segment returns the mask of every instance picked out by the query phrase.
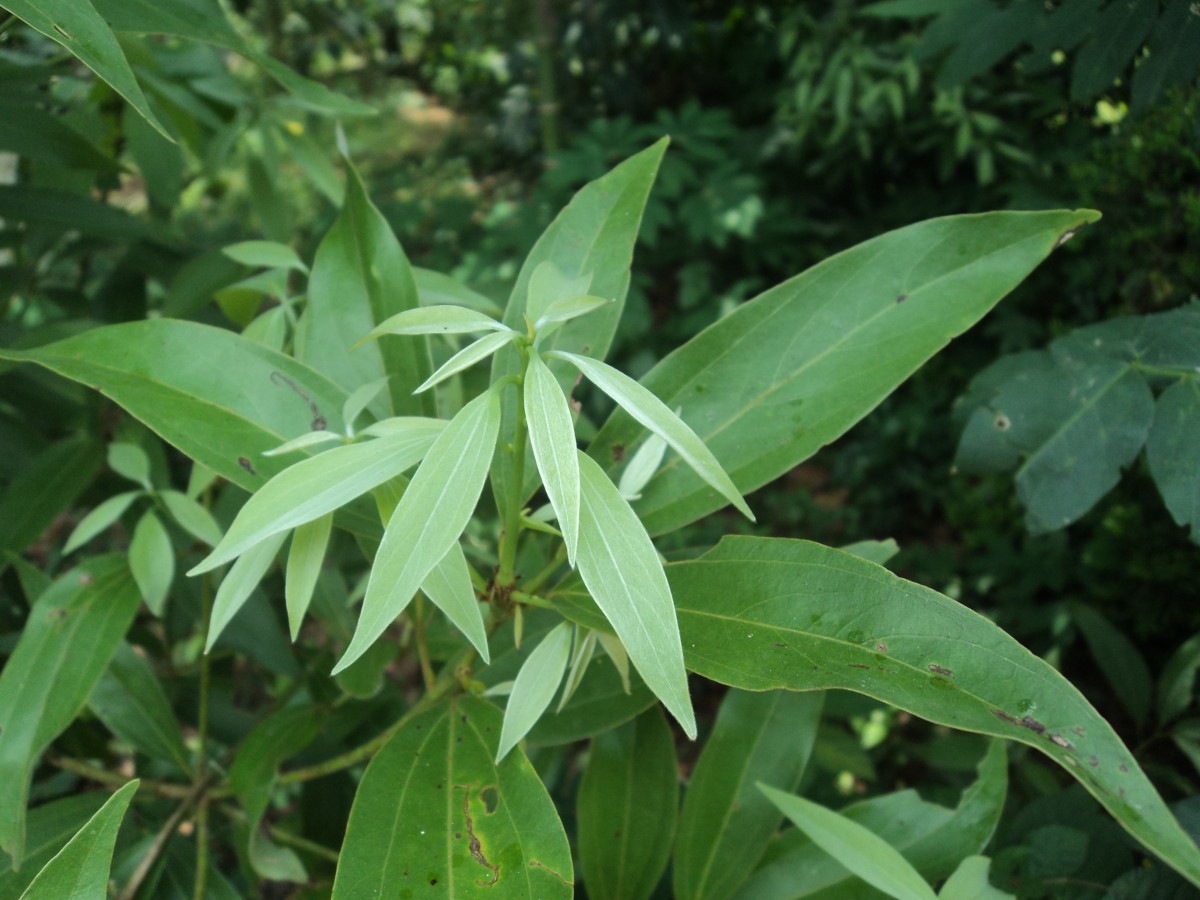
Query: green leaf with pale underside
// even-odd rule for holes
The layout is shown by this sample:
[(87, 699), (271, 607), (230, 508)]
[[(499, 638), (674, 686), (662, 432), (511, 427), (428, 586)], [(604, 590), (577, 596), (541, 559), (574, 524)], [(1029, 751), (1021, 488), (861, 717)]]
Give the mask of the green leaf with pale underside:
[(536, 352), (531, 352), (524, 385), (524, 403), (529, 439), (542, 481), (552, 505), (565, 543), (569, 564), (574, 565), (578, 546), (580, 498), (580, 479), (573, 420), (567, 399), (557, 381)]
[(205, 647), (205, 653), (210, 651), (226, 626), (240, 610), (269, 569), (287, 534), (278, 532), (267, 537), (246, 550), (236, 561), (222, 580), (214, 598)]
[(467, 561), (460, 544), (456, 541), (442, 559), (430, 572), (421, 584), (422, 591), (468, 639), (478, 652), (485, 665), (490, 662), (486, 630), (480, 603), (472, 585)]
[(548, 633), (527, 658), (518, 673), (508, 698), (497, 753), (497, 763), (524, 737), (548, 707), (562, 679), (570, 654), (572, 635), (572, 624), (562, 622)]
[(507, 326), (476, 310), (456, 305), (434, 305), (403, 311), (382, 322), (358, 343), (360, 344), (389, 335), (462, 334), (486, 331), (513, 331)]
[(487, 335), (473, 342), (454, 355), (417, 388), (418, 393), (423, 392), (450, 377), (485, 359), (518, 337), (517, 333), (507, 330), (501, 332)]

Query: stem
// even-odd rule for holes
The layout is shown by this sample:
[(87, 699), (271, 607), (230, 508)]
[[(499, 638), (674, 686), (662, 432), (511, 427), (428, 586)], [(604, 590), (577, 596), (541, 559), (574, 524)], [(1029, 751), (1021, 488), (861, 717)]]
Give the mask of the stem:
[(535, 593), (561, 566), (566, 557), (566, 548), (565, 543), (560, 545), (551, 561), (544, 569), (531, 579), (521, 585), (526, 593)]
[(425, 615), (424, 598), (419, 596), (414, 599), (414, 614), (413, 618), (414, 634), (417, 645), (419, 662), (424, 683), (427, 691), (431, 691), (436, 683), (425, 638)]
[(555, 608), (552, 603), (542, 598), (523, 591), (518, 591), (514, 590), (511, 595), (512, 599), (523, 604), (540, 608), (551, 609)]
[(524, 409), (524, 378), (528, 363), (528, 353), (526, 348), (518, 344), (521, 355), (521, 377), (516, 381), (517, 393), (515, 433), (513, 439), (508, 505), (505, 511), (504, 527), (500, 552), (500, 564), (496, 579), (497, 585), (502, 588), (511, 588), (515, 582), (515, 572), (518, 540), (521, 527), (522, 497), (523, 492), (527, 438), (527, 425)]
[(157, 833), (150, 847), (141, 860), (125, 888), (118, 896), (118, 900), (133, 900), (149, 872), (161, 854), (166, 844), (177, 828), (180, 822), (203, 793), (208, 783), (208, 779), (202, 778), (192, 786), (187, 795)]
[[(118, 788), (123, 787), (130, 779), (118, 774), (71, 757), (51, 756), (46, 760), (58, 768), (107, 787)], [(192, 786), (175, 784), (153, 779), (141, 778), (139, 790), (145, 790), (163, 797), (181, 799), (191, 795)]]
[(555, 70), (556, 24), (551, 0), (533, 0), (534, 41), (537, 52), (537, 84), (538, 110), (543, 156), (548, 158), (559, 150), (559, 106), (556, 95)]
[[(337, 851), (318, 843), (311, 841), (268, 823), (265, 827), (272, 838), (279, 843), (297, 848), (311, 855), (319, 857), (335, 863), (339, 862), (339, 855)], [(248, 816), (239, 808), (223, 803), (220, 808), (223, 813), (231, 819), (243, 823), (248, 822)]]
[(207, 797), (201, 797), (198, 804), (195, 819), (196, 849), (196, 863), (197, 869), (195, 877), (193, 896), (194, 900), (205, 900), (208, 865), (209, 849), (208, 818), (208, 801)]

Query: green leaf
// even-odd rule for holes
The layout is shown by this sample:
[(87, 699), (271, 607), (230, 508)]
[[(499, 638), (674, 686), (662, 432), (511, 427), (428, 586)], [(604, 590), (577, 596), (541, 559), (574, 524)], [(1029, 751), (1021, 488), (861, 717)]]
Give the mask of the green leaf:
[(356, 171), (347, 161), (347, 186), (343, 209), (318, 248), (308, 286), (308, 305), (295, 340), (297, 358), (320, 370), (347, 391), (390, 375), (390, 404), (382, 401), (371, 407), (379, 419), (389, 414), (428, 415), (434, 412), (432, 404), (410, 395), (432, 369), (427, 345), (423, 342), (372, 343), (351, 351), (353, 344), (391, 316), (418, 306), (417, 288), (407, 258), (386, 220), (370, 200)]
[(277, 711), (260, 722), (243, 741), (229, 770), (229, 782), (242, 805), (249, 820), (249, 842), (247, 854), (255, 872), (263, 878), (279, 881), (308, 882), (308, 876), (302, 863), (293, 850), (273, 844), (259, 825), (272, 799), (278, 770), (283, 761), (299, 753), (316, 737), (320, 730), (321, 713), (313, 706), (294, 706)]
[(817, 845), (865, 881), (898, 900), (935, 900), (934, 892), (927, 883), (897, 851), (869, 830), (829, 809), (763, 784), (760, 789), (781, 811)]
[[(86, 489), (100, 469), (102, 445), (90, 437), (79, 436), (55, 443), (22, 468), (0, 496), (0, 547), (18, 553), (38, 539), (63, 511)], [(0, 348), (0, 358), (5, 353)]]
[(141, 447), (135, 444), (114, 442), (107, 447), (107, 461), (109, 468), (123, 477), (140, 485), (146, 489), (150, 489), (150, 464), (145, 452)]
[(161, 615), (175, 574), (174, 550), (165, 528), (153, 511), (147, 511), (142, 516), (134, 530), (129, 548), (129, 565), (146, 605), (157, 615)]
[(518, 748), (495, 765), (495, 740), (501, 728), (501, 714), (485, 701), (462, 695), (447, 704), (409, 720), (373, 758), (359, 786), (349, 820), (333, 890), (333, 900), (353, 900), (409, 890), (433, 898), (571, 898), (573, 874), (570, 849), (555, 807), (534, 769)]
[(600, 734), (592, 740), (577, 802), (577, 821), (580, 864), (589, 899), (642, 900), (650, 897), (666, 868), (674, 835), (679, 803), (679, 776), (672, 733), (659, 707), (655, 707), (617, 729)]
[(63, 550), (63, 554), (67, 555), (86, 543), (117, 521), (120, 517), (138, 497), (143, 496), (144, 492), (139, 490), (127, 492), (113, 496), (104, 501), (84, 517), (75, 528)]
[(600, 361), (557, 351), (553, 357), (564, 359), (572, 364), (638, 422), (666, 441), (688, 464), (705, 481), (753, 522), (754, 517), (732, 480), (702, 440), (660, 400), (644, 387), (618, 370)]
[(5, 0), (5, 8), (42, 34), (61, 45), (107, 83), (164, 137), (173, 142), (171, 135), (151, 110), (146, 99), (112, 30), (88, 0)]
[(1108, 683), (1132, 717), (1139, 730), (1143, 729), (1148, 722), (1151, 709), (1153, 686), (1149, 667), (1135, 644), (1122, 632), (1097, 611), (1082, 603), (1074, 602), (1069, 604), (1070, 615), (1080, 630), (1093, 657)]
[(42, 869), (21, 896), (21, 900), (105, 900), (109, 895), (109, 872), (118, 831), (130, 802), (141, 782), (133, 780), (115, 792), (101, 808)]
[[(17, 95), (15, 91), (10, 95), (0, 97), (0, 105), (5, 126), (0, 135), (0, 148), (43, 163), (74, 169), (112, 172), (116, 170), (116, 162), (90, 141), (55, 115), (37, 106), (31, 97)], [(135, 114), (131, 118), (142, 122)], [(162, 140), (156, 133), (155, 138)]]
[(1072, 70), (1070, 92), (1072, 102), (1082, 104), (1089, 103), (1112, 86), (1124, 71), (1149, 34), (1157, 18), (1158, 4), (1139, 2), (1132, 0), (1117, 0), (1108, 4), (1100, 13), (1094, 24), (1090, 40), (1084, 44), (1077, 56)]
[[(664, 359), (640, 382), (670, 408), (681, 408), (683, 417), (707, 445), (741, 492), (749, 492), (797, 465), (850, 428), (952, 338), (975, 323), (1052, 251), (1063, 235), (1099, 218), (1095, 212), (994, 213), (937, 219), (900, 229), (845, 251), (744, 304)], [(679, 459), (670, 459), (645, 489), (636, 508), (651, 535), (671, 531), (719, 508), (723, 501)], [(634, 446), (643, 430), (627, 413), (617, 411), (604, 426), (588, 452), (609, 467), (614, 445)]]
[(899, 552), (899, 546), (894, 539), (889, 538), (884, 540), (864, 540), (839, 548), (844, 551), (879, 565), (884, 565)]
[(1189, 0), (1172, 0), (1166, 5), (1149, 39), (1150, 54), (1135, 67), (1132, 79), (1132, 105), (1135, 112), (1145, 112), (1166, 89), (1178, 85), (1185, 85), (1192, 81), (1200, 70), (1200, 21)]
[(75, 834), (102, 805), (107, 798), (102, 793), (94, 792), (65, 797), (33, 808), (28, 813), (28, 837), (25, 855), (19, 871), (14, 870), (7, 856), (0, 857), (0, 897), (17, 899), (41, 869)]
[(304, 432), (325, 427), (342, 430), (337, 417), (347, 394), (316, 372), (283, 355), (224, 330), (188, 322), (158, 319), (102, 327), (32, 350), (0, 349), (0, 359), (28, 360), (104, 393), (188, 456), (252, 493), (285, 466), (285, 462), (262, 458), (262, 453)]
[(344, 435), (325, 430), (319, 430), (306, 433), (271, 450), (263, 452), (263, 456), (270, 457), (292, 453), (298, 450), (312, 448), (325, 444), (345, 441)]
[(188, 773), (191, 768), (178, 723), (159, 679), (146, 659), (127, 644), (122, 641), (107, 669), (96, 684), (87, 701), (88, 706), (111, 732), (140, 752), (155, 759), (173, 763), (183, 772)]
[(17, 184), (13, 185), (0, 185), (0, 217), (11, 221), (56, 226), (65, 230), (78, 231), (108, 243), (131, 243), (139, 240), (171, 248), (178, 240), (173, 230), (134, 216), (115, 206), (109, 205), (86, 195), (65, 190)]
[(535, 724), (550, 704), (562, 680), (570, 655), (572, 635), (571, 623), (561, 622), (543, 639), (528, 657), (518, 673), (506, 706), (496, 759), (498, 764)]
[(413, 266), (412, 270), (417, 286), (421, 306), (450, 305), (465, 306), (491, 316), (500, 317), (504, 311), (490, 299), (462, 284), (450, 276), (424, 268)]
[(285, 597), (291, 640), (296, 640), (313, 595), (321, 570), (333, 523), (333, 513), (329, 512), (295, 528), (287, 562), (285, 588)]
[(806, 767), (817, 734), (824, 695), (816, 692), (801, 694), (783, 691), (755, 693), (730, 690), (721, 705), (714, 728), (697, 762), (686, 792), (674, 854), (673, 890), (679, 900), (728, 898), (752, 871), (781, 823), (782, 815), (755, 786), (760, 782), (794, 792)]
[[(545, 263), (553, 263), (566, 278), (589, 278), (584, 291), (614, 299), (613, 303), (591, 315), (565, 324), (542, 343), (542, 351), (557, 349), (585, 353), (600, 359), (606, 355), (622, 313), (630, 279), (633, 250), (647, 200), (668, 142), (665, 138), (621, 163), (607, 174), (582, 188), (540, 237), (523, 264), (503, 315), (506, 326), (524, 331), (533, 274)], [(492, 484), (501, 510), (525, 498), (508, 499), (511, 460), (507, 454), (496, 454)], [(499, 352), (493, 361), (492, 381), (520, 372), (520, 357), (514, 350)], [(509, 443), (515, 433), (516, 402), (505, 398), (500, 439)], [(549, 366), (566, 391), (573, 373), (562, 363)], [(525, 490), (531, 492), (534, 485), (526, 483)]]
[(561, 324), (592, 312), (613, 301), (609, 299), (586, 294), (582, 294), (557, 300), (550, 304), (534, 323), (534, 328), (538, 335), (539, 339), (543, 339)]
[(547, 494), (553, 506), (559, 527), (563, 536), (569, 562), (574, 567), (579, 537), (580, 479), (573, 420), (567, 398), (554, 377), (536, 352), (531, 351), (524, 386), (524, 407), (530, 444)]
[(651, 433), (634, 454), (622, 472), (618, 484), (621, 495), (631, 502), (640, 498), (642, 490), (654, 475), (660, 466), (668, 448), (667, 442), (657, 434)]
[(597, 632), (575, 625), (572, 651), (566, 677), (563, 683), (559, 701), (554, 714), (559, 714), (574, 695), (587, 671), (595, 652)]
[(498, 331), (514, 333), (512, 329), (491, 317), (476, 310), (456, 305), (435, 305), (406, 310), (387, 319), (370, 332), (366, 337), (359, 341), (359, 345), (386, 335), (464, 334), (491, 331)]
[(225, 575), (214, 598), (207, 634), (205, 653), (210, 651), (225, 627), (246, 602), (253, 591), (265, 575), (286, 537), (286, 533), (278, 533), (270, 536), (246, 550)]
[(166, 490), (158, 493), (168, 512), (178, 525), (198, 540), (214, 547), (220, 542), (222, 535), (220, 527), (207, 509), (185, 494), (172, 490)]
[(464, 530), (477, 503), (494, 449), (499, 425), (499, 401), (494, 391), (489, 391), (464, 406), (434, 441), (391, 517), (375, 559), (355, 635), (333, 673), (346, 668), (375, 641), (408, 604), (430, 572), (444, 558)]
[(395, 434), (335, 448), (310, 459), (301, 461), (277, 475), (247, 501), (214, 551), (187, 574), (194, 575), (210, 570), (240, 555), (269, 536), (282, 533), (333, 511), (413, 466), (426, 455), (445, 425), (441, 420), (414, 418), (407, 421), (403, 430)]
[(647, 685), (660, 698), (691, 739), (696, 736), (696, 724), (689, 697), (678, 626), (672, 595), (654, 546), (635, 513), (596, 463), (580, 452), (581, 496), (580, 538), (577, 560), (580, 575)]
[(343, 407), (342, 416), (349, 434), (353, 434), (354, 424), (358, 417), (370, 404), (374, 398), (387, 384), (388, 378), (383, 378), (376, 381), (363, 385), (350, 394)]
[(594, 276), (592, 272), (582, 272), (578, 274), (568, 274), (551, 258), (537, 264), (530, 276), (524, 317), (529, 320), (541, 321), (550, 308), (562, 301), (586, 294)]
[(1196, 673), (1200, 668), (1200, 634), (1196, 634), (1187, 640), (1171, 655), (1163, 669), (1158, 681), (1157, 704), (1158, 708), (1157, 717), (1161, 723), (1167, 723), (1178, 717), (1191, 705), (1195, 698)]
[(254, 240), (232, 244), (223, 248), (222, 252), (230, 258), (244, 265), (257, 267), (290, 269), (307, 273), (308, 269), (293, 249), (285, 244), (272, 241)]
[(0, 794), (0, 847), (18, 861), (24, 854), (25, 812), (32, 769), (40, 753), (73, 721), (110, 661), (142, 600), (122, 556), (93, 557), (60, 577), (36, 602), (17, 645), (0, 675), (0, 780), (6, 787)]
[(939, 900), (1016, 900), (1015, 896), (991, 886), (988, 875), (991, 863), (986, 857), (976, 855), (966, 858), (943, 885), (938, 895)]
[(467, 561), (460, 544), (456, 541), (442, 559), (430, 572), (421, 584), (422, 591), (468, 639), (478, 652), (485, 665), (490, 662), (486, 630), (479, 601), (472, 585)]
[(1159, 396), (1154, 409), (1153, 423), (1146, 443), (1147, 457), (1151, 474), (1173, 519), (1181, 526), (1190, 526), (1192, 540), (1200, 544), (1200, 463), (1194, 450), (1200, 443), (1200, 382), (1190, 377), (1169, 387)]
[(460, 372), (491, 355), (518, 337), (516, 332), (506, 331), (487, 335), (473, 342), (454, 355), (417, 388), (417, 393), (425, 391), (446, 379)]

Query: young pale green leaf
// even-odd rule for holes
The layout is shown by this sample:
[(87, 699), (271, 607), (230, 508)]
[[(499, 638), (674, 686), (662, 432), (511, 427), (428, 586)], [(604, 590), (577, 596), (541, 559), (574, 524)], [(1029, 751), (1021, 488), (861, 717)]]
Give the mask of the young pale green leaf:
[(0, 791), (0, 845), (17, 863), (24, 857), (25, 815), (31, 774), (39, 754), (74, 720), (117, 649), (142, 600), (122, 555), (93, 557), (60, 577), (35, 603), (16, 647), (0, 674), (0, 781), (6, 788)]
[(112, 525), (129, 507), (139, 497), (145, 493), (139, 490), (127, 492), (113, 496), (104, 501), (83, 518), (72, 533), (63, 550), (64, 555), (71, 553)]
[(349, 820), (333, 888), (333, 900), (349, 900), (407, 892), (435, 899), (525, 897), (541, 900), (566, 900), (572, 896), (573, 875), (570, 848), (554, 804), (537, 774), (519, 748), (495, 764), (495, 741), (501, 727), (500, 714), (489, 702), (465, 695), (406, 722), (372, 759), (359, 786)]
[(755, 867), (781, 823), (782, 815), (756, 787), (756, 783), (765, 783), (786, 791), (795, 791), (807, 764), (817, 735), (824, 698), (821, 692), (799, 693), (783, 691), (746, 692), (733, 689), (723, 699), (715, 725), (696, 764), (685, 797), (674, 854), (673, 877), (674, 895), (681, 900), (722, 900), (731, 896)]
[(556, 350), (553, 356), (568, 361), (636, 420), (666, 441), (702, 478), (753, 522), (754, 517), (732, 480), (702, 440), (654, 394), (622, 372), (598, 360)]
[(629, 658), (624, 646), (619, 638), (614, 635), (603, 632), (596, 632), (600, 645), (612, 662), (620, 677), (625, 694), (631, 694), (631, 687), (629, 673)]
[(195, 500), (208, 488), (212, 486), (217, 479), (217, 475), (212, 470), (200, 463), (196, 462), (192, 464), (185, 493), (188, 498)]
[(386, 335), (464, 334), (490, 331), (513, 332), (508, 326), (477, 310), (455, 305), (435, 305), (406, 310), (384, 321), (358, 342), (357, 346)]
[(580, 480), (573, 420), (567, 399), (557, 381), (536, 352), (531, 351), (524, 386), (524, 405), (529, 439), (542, 481), (554, 509), (566, 548), (569, 563), (574, 567), (579, 537)]
[(503, 316), (503, 310), (489, 298), (471, 289), (448, 275), (424, 268), (414, 266), (412, 270), (417, 285), (421, 306), (455, 305), (467, 307), (493, 317)]
[(660, 466), (668, 448), (667, 442), (659, 435), (652, 432), (634, 454), (622, 472), (618, 484), (621, 495), (631, 502), (640, 498), (641, 492)]
[(818, 846), (863, 880), (897, 900), (937, 900), (929, 885), (896, 850), (868, 829), (833, 811), (802, 798), (760, 783), (759, 788), (780, 810)]
[(147, 511), (142, 516), (134, 530), (129, 547), (129, 565), (147, 606), (157, 615), (161, 615), (175, 572), (174, 550), (167, 531), (153, 511)]
[(148, 756), (174, 764), (184, 773), (189, 773), (191, 768), (179, 725), (158, 677), (144, 657), (126, 643), (122, 643), (88, 698), (87, 705), (105, 726), (122, 740)]
[(585, 272), (575, 275), (568, 274), (551, 258), (539, 263), (533, 270), (529, 280), (528, 297), (525, 313), (526, 317), (533, 321), (543, 321), (556, 304), (579, 297), (585, 297), (594, 277), (593, 273)]
[(540, 338), (547, 336), (561, 324), (592, 312), (612, 302), (610, 298), (599, 297), (587, 294), (582, 294), (554, 301), (534, 323), (534, 328)]
[(207, 509), (185, 494), (172, 490), (158, 492), (158, 497), (162, 501), (168, 512), (178, 525), (198, 540), (214, 547), (220, 542), (222, 535), (220, 527)]
[(129, 804), (141, 783), (134, 779), (115, 792), (108, 800), (59, 852), (41, 870), (21, 895), (20, 900), (105, 900), (109, 895), (109, 874), (118, 831)]
[(989, 880), (989, 872), (991, 861), (985, 857), (976, 855), (965, 858), (939, 891), (937, 900), (1016, 900), (1016, 896), (992, 886)]
[(469, 640), (479, 653), (484, 665), (491, 662), (481, 607), (472, 584), (468, 564), (460, 543), (456, 541), (442, 559), (425, 578), (421, 585), (421, 590)]
[(1194, 450), (1200, 441), (1200, 382), (1193, 377), (1179, 381), (1162, 392), (1155, 405), (1153, 422), (1146, 444), (1147, 458), (1151, 473), (1168, 510), (1177, 524), (1190, 527), (1192, 541), (1200, 544), (1200, 467)]
[(311, 448), (324, 444), (345, 440), (342, 434), (326, 430), (318, 430), (305, 433), (270, 450), (263, 452), (261, 456), (272, 457), (295, 452), (299, 450)]
[(313, 595), (322, 566), (333, 523), (333, 513), (329, 512), (297, 527), (293, 533), (286, 569), (285, 598), (291, 640), (296, 640)]
[(107, 461), (110, 468), (123, 477), (140, 485), (146, 489), (150, 489), (150, 464), (145, 452), (141, 447), (135, 444), (115, 442), (108, 446), (107, 455)]
[(556, 710), (556, 714), (560, 713), (574, 695), (587, 671), (595, 650), (597, 639), (597, 631), (576, 625), (574, 634), (572, 654), (567, 674)]
[(656, 706), (621, 727), (598, 735), (591, 742), (586, 770), (579, 788), (577, 807), (579, 858), (588, 897), (598, 900), (645, 900), (651, 896), (668, 862), (678, 812), (679, 794), (679, 772), (671, 730), (660, 708)]
[(633, 510), (594, 461), (580, 453), (581, 495), (580, 537), (577, 560), (580, 575), (627, 651), (638, 672), (692, 739), (697, 733), (689, 695), (678, 626), (671, 591), (654, 546)]
[(342, 671), (370, 646), (405, 608), (433, 568), (444, 558), (464, 530), (477, 503), (495, 446), (499, 422), (499, 401), (494, 391), (489, 391), (464, 406), (433, 443), (391, 517), (375, 559), (356, 631), (350, 644), (334, 672)]
[(342, 417), (347, 429), (347, 433), (352, 435), (354, 424), (357, 418), (387, 384), (389, 378), (385, 377), (361, 386), (351, 393), (344, 404)]
[(210, 570), (236, 557), (268, 536), (284, 532), (335, 510), (412, 466), (423, 458), (445, 425), (441, 420), (412, 418), (405, 429), (396, 434), (336, 448), (298, 463), (276, 476), (248, 500), (219, 544), (207, 558), (189, 572), (192, 576)]
[(563, 621), (547, 635), (530, 654), (518, 673), (505, 710), (496, 759), (497, 764), (528, 733), (548, 707), (561, 682), (570, 655), (573, 625)]
[(884, 565), (899, 552), (899, 546), (894, 539), (889, 538), (882, 540), (865, 540), (841, 547), (843, 551), (880, 565)]
[(271, 534), (243, 552), (224, 577), (214, 599), (208, 630), (205, 651), (209, 652), (228, 623), (241, 608), (267, 572), (286, 537), (286, 532)]
[(454, 355), (417, 388), (418, 393), (425, 391), (439, 383), (491, 355), (519, 336), (516, 332), (506, 330), (502, 332), (487, 335), (472, 343)]
[[(837, 255), (741, 306), (669, 355), (642, 379), (642, 384), (671, 408), (678, 407), (742, 491), (751, 491), (787, 471), (847, 431), (952, 338), (973, 325), (1057, 246), (1062, 236), (1100, 218), (1096, 212), (1086, 211), (1006, 212), (935, 219), (886, 234)], [(659, 535), (695, 520), (721, 506), (702, 480), (676, 459), (669, 459), (636, 506), (650, 533)], [(603, 427), (588, 452), (597, 460), (613, 460), (613, 445), (634, 446), (643, 430), (636, 420), (618, 410)]]
[(287, 245), (273, 241), (253, 240), (233, 244), (223, 248), (222, 252), (231, 259), (244, 265), (268, 268), (278, 268), (291, 269), (307, 273), (308, 269), (293, 249)]

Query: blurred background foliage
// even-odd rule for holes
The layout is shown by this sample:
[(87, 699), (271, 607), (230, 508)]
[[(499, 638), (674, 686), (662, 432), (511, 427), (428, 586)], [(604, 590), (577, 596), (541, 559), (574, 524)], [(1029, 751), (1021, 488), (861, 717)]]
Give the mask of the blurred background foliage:
[[(1186, 528), (1172, 521), (1140, 457), (1111, 492), (1068, 529), (1031, 535), (1008, 475), (963, 475), (952, 467), (961, 427), (952, 410), (973, 377), (1002, 354), (1039, 348), (1089, 322), (1168, 311), (1195, 299), (1200, 279), (1200, 13), (1190, 0), (914, 0), (738, 3), (691, 0), (228, 0), (231, 22), (245, 44), (377, 112), (338, 106), (301, 86), (286, 90), (247, 55), (170, 35), (121, 41), (151, 106), (177, 139), (171, 144), (56, 44), (8, 17), (0, 27), (0, 341), (33, 345), (94, 324), (170, 314), (270, 335), (265, 317), (287, 297), (287, 285), (228, 259), (221, 246), (258, 237), (289, 243), (307, 259), (336, 213), (342, 190), (336, 148), (341, 140), (415, 264), (449, 274), (502, 305), (527, 248), (575, 189), (665, 133), (673, 140), (648, 208), (625, 320), (613, 356), (635, 375), (744, 300), (859, 240), (932, 216), (1000, 208), (1097, 207), (1106, 218), (1056, 254), (983, 325), (953, 344), (843, 440), (752, 497), (760, 533), (840, 543), (893, 536), (902, 548), (893, 568), (981, 610), (1064, 670), (1137, 751), (1170, 799), (1198, 794), (1200, 746), (1191, 691), (1200, 649), (1183, 641), (1200, 631), (1200, 558)], [(8, 552), (0, 628), (15, 640), (28, 562), (53, 571), (66, 533), (116, 484), (94, 435), (142, 444), (162, 485), (186, 476), (141, 429), (103, 402), (37, 371), (0, 372), (0, 548)], [(1091, 897), (1132, 865), (1132, 851), (1046, 767), (1017, 750), (1013, 796), (996, 854), (1007, 888), (1023, 896)], [(855, 795), (915, 784), (931, 794), (970, 779), (978, 744), (848, 696), (833, 699), (817, 761), (828, 771), (827, 793)], [(745, 524), (732, 517), (694, 527), (670, 552), (685, 553)], [(63, 471), (41, 513), (32, 510), (29, 488), (40, 472)], [(1152, 872), (1128, 882), (1153, 897)], [(1183, 706), (1154, 701), (1182, 690)]]

